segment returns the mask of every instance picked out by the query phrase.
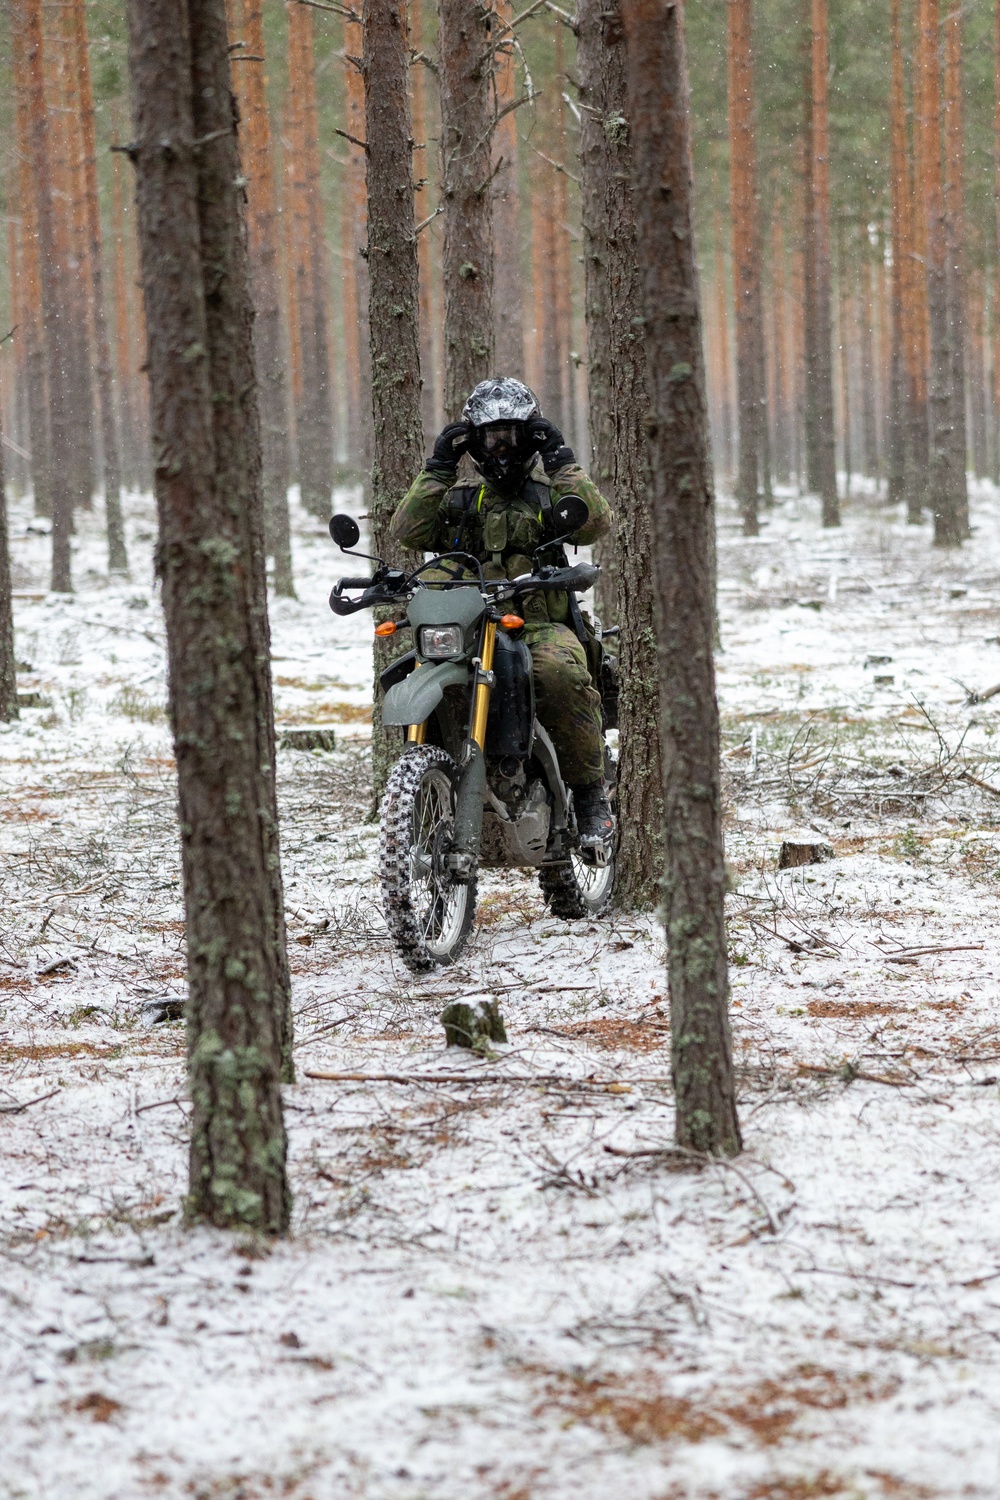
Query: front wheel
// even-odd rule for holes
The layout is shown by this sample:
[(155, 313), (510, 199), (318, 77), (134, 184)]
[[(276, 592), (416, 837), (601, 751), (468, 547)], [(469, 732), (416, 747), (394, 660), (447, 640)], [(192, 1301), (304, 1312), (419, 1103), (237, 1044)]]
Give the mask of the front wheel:
[(385, 918), (396, 949), (411, 973), (423, 973), (456, 960), (468, 940), (476, 906), (476, 881), (458, 882), (446, 864), (453, 837), (456, 788), (459, 772), (456, 762), (443, 750), (432, 746), (408, 747), (391, 772), (381, 810), (379, 865)]

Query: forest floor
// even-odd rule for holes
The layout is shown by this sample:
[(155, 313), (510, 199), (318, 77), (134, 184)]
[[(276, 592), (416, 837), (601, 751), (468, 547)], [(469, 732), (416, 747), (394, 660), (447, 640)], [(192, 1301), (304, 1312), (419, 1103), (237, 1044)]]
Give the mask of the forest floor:
[[(320, 1500), (803, 1500), (818, 1496), (911, 1500), (1000, 1494), (1000, 696), (970, 707), (969, 696), (1000, 682), (1000, 495), (987, 485), (975, 492), (975, 538), (955, 557), (934, 554), (928, 533), (858, 494), (838, 531), (822, 532), (813, 501), (781, 499), (755, 541), (742, 539), (731, 504), (720, 506), (721, 701), (726, 775), (734, 1034), (746, 1154), (726, 1165), (674, 1157), (662, 936), (652, 917), (568, 924), (547, 916), (528, 875), (486, 876), (478, 931), (461, 966), (418, 983), (388, 953), (379, 910), (367, 776), (371, 620), (336, 621), (324, 602), (340, 559), (313, 522), (296, 518), (297, 601), (275, 601), (272, 619), (279, 724), (336, 724), (338, 750), (278, 756), (300, 1080), (286, 1091), (295, 1233), (274, 1248), (179, 1224), (186, 1169), (183, 1025), (162, 1018), (183, 991), (183, 935), (161, 618), (151, 576), (152, 504), (136, 496), (128, 509), (133, 582), (107, 582), (97, 514), (81, 518), (73, 598), (46, 594), (47, 538), (22, 505), (13, 512), (18, 657), (36, 705), (0, 732), (0, 1135), (0, 1496), (43, 1500), (166, 1497)], [(446, 998), (484, 994), (501, 1000), (511, 1042), (487, 1060), (445, 1052), (438, 1015)], [(778, 872), (779, 844), (795, 834), (832, 847), (827, 863)], [(401, 1076), (405, 1082), (309, 1080), (306, 1069)]]

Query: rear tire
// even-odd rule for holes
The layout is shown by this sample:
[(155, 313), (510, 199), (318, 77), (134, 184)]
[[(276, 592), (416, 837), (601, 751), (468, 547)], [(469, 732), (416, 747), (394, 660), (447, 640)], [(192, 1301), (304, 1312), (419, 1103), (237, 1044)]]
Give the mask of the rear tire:
[(460, 884), (444, 866), (453, 834), (458, 765), (443, 749), (431, 746), (409, 746), (390, 774), (380, 816), (379, 868), (385, 919), (396, 950), (412, 973), (422, 974), (455, 961), (468, 941), (476, 906), (476, 880)]
[(609, 863), (602, 867), (585, 863), (575, 851), (568, 859), (544, 864), (539, 871), (539, 881), (544, 898), (553, 915), (560, 918), (572, 920), (599, 916), (609, 907), (614, 887), (615, 863), (612, 853)]

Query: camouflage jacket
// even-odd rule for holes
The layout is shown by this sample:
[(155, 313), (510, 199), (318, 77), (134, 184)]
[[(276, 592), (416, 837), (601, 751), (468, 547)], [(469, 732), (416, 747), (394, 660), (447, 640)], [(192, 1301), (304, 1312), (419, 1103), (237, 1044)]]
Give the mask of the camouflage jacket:
[[(450, 478), (425, 470), (420, 473), (394, 514), (390, 533), (405, 549), (438, 553), (460, 548), (481, 560), (486, 578), (514, 577), (532, 570), (532, 552), (545, 538), (545, 518), (535, 486), (545, 486), (554, 505), (564, 495), (578, 494), (588, 506), (589, 520), (570, 539), (570, 544), (589, 545), (607, 533), (613, 517), (608, 503), (585, 472), (576, 464), (566, 465), (550, 477), (537, 462), (520, 494), (514, 497), (500, 495), (483, 479), (469, 489), (457, 484), (457, 471)], [(525, 616), (529, 621), (565, 623), (569, 611), (565, 594), (537, 594), (525, 600)]]

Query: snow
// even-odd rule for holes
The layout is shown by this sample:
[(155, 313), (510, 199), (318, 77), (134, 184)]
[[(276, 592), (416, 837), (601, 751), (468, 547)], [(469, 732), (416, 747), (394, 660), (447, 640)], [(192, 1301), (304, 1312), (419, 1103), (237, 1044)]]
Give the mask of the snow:
[[(127, 506), (132, 581), (107, 581), (97, 512), (80, 518), (72, 599), (46, 594), (48, 538), (23, 503), (12, 508), (20, 687), (46, 700), (0, 731), (0, 1101), (4, 1167), (0, 1181), (0, 1496), (132, 1500), (138, 1496), (398, 1500), (739, 1500), (1000, 1495), (1000, 1034), (996, 884), (1000, 876), (1000, 698), (965, 703), (1000, 680), (1000, 494), (986, 484), (974, 491), (975, 540), (950, 557), (867, 492), (854, 494), (839, 532), (822, 532), (815, 503), (783, 495), (754, 541), (742, 538), (731, 502), (720, 504), (720, 689), (726, 778), (734, 1037), (746, 1151), (736, 1162), (702, 1167), (670, 1156), (672, 1111), (662, 938), (653, 918), (566, 924), (545, 915), (529, 876), (486, 876), (479, 931), (461, 966), (417, 983), (386, 951), (373, 870), (365, 762), (371, 619), (336, 620), (325, 606), (339, 558), (314, 522), (295, 509), (296, 599), (272, 602), (278, 723), (336, 723), (336, 752), (279, 754), (299, 1078), (286, 1092), (295, 1233), (275, 1248), (179, 1224), (186, 1166), (183, 1026), (153, 1019), (183, 990), (183, 943), (160, 613), (151, 573), (152, 502), (134, 495)], [(445, 1053), (438, 1016), (446, 997), (498, 997), (511, 1041), (490, 1061)], [(777, 849), (788, 836), (832, 845), (833, 861), (778, 872)], [(309, 1080), (305, 1070), (406, 1075), (411, 1083)]]

